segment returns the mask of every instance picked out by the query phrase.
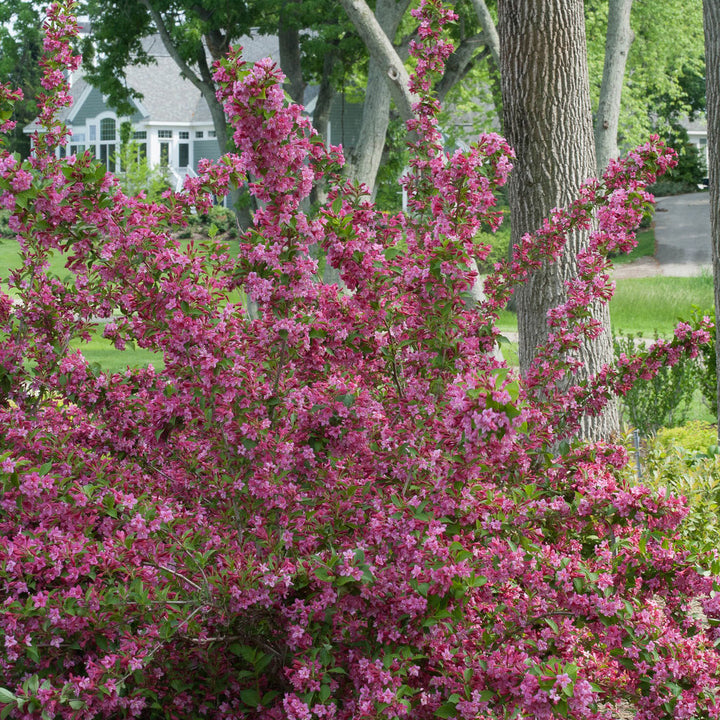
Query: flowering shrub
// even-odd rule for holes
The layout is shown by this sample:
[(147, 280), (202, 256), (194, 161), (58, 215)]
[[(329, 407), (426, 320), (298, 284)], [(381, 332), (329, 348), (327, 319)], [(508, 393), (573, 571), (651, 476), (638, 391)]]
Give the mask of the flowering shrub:
[[(674, 543), (675, 528), (687, 510), (679, 499), (623, 481), (623, 447), (574, 440), (582, 413), (599, 413), (608, 398), (708, 339), (706, 323), (679, 326), (675, 337), (571, 387), (577, 345), (598, 332), (587, 307), (612, 295), (605, 253), (633, 246), (633, 230), (651, 199), (643, 188), (672, 163), (672, 154), (655, 140), (611, 166), (603, 182), (589, 181), (572, 207), (557, 211), (488, 281), (482, 306), (469, 302), (475, 257), (489, 252), (473, 240), (482, 223), (498, 223), (493, 194), (511, 169), (511, 151), (501, 137), (485, 134), (467, 153), (443, 154), (430, 80), (451, 49), (441, 39), (441, 27), (452, 15), (432, 0), (420, 6), (414, 90), (419, 96), (406, 214), (384, 215), (340, 175), (341, 151), (325, 148), (298, 107), (285, 105), (278, 71), (268, 62), (246, 65), (237, 50), (216, 69), (237, 152), (205, 165), (183, 192), (156, 204), (122, 195), (115, 180), (87, 155), (55, 158), (66, 131), (53, 118), (68, 97), (60, 68), (78, 63), (67, 51), (73, 24), (68, 5), (53, 4), (48, 17), (44, 132), (35, 138), (37, 154), (25, 163), (0, 155), (0, 197), (22, 246), (24, 266), (9, 279), (14, 297), (0, 293), (0, 556), (1, 718), (384, 718), (615, 717), (618, 702), (631, 702), (639, 718), (718, 717), (717, 582)], [(558, 257), (569, 229), (589, 227), (594, 213), (599, 221), (564, 304), (550, 314), (551, 337), (524, 381), (495, 359), (494, 315), (534, 266)], [(234, 258), (215, 240), (181, 250), (172, 235), (246, 176), (260, 207)], [(107, 374), (72, 347), (99, 330), (119, 348), (130, 342), (162, 354), (164, 365)], [(323, 174), (331, 187), (328, 204), (312, 219), (298, 207)], [(318, 283), (312, 245), (340, 272), (344, 288)], [(48, 275), (46, 259), (54, 252), (66, 256), (67, 280)], [(711, 627), (687, 612), (700, 597)], [(258, 309), (251, 316), (238, 298), (247, 296)]]

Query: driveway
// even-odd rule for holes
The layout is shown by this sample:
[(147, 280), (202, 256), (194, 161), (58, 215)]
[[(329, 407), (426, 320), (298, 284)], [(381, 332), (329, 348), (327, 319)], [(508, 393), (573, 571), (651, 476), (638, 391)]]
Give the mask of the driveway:
[(694, 276), (706, 271), (712, 274), (712, 258), (709, 209), (709, 194), (705, 192), (658, 198), (656, 202), (655, 225), (656, 253), (654, 257), (645, 257), (631, 263), (616, 266), (613, 273), (616, 278), (641, 277), (661, 275), (679, 277)]
[(655, 225), (656, 249), (655, 258), (661, 268), (661, 274), (671, 276), (688, 276), (697, 274), (703, 270), (712, 271), (712, 251), (710, 229), (709, 192), (663, 197), (656, 201)]

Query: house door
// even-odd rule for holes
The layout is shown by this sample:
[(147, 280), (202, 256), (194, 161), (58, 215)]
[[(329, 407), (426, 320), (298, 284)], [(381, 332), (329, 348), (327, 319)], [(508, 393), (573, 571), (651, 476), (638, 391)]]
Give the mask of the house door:
[(180, 143), (178, 146), (178, 165), (180, 168), (184, 168), (188, 167), (189, 163), (189, 143)]

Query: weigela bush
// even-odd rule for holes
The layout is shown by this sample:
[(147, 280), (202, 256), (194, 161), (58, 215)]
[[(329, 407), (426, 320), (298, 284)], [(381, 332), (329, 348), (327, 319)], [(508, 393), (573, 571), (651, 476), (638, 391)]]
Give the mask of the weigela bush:
[[(25, 261), (0, 296), (0, 535), (2, 718), (243, 718), (301, 720), (312, 718), (612, 718), (626, 701), (639, 718), (718, 717), (717, 582), (673, 541), (686, 508), (679, 499), (626, 483), (619, 470), (627, 460), (621, 446), (574, 441), (582, 414), (600, 412), (608, 398), (708, 340), (706, 324), (684, 325), (641, 357), (624, 357), (588, 382), (573, 382), (578, 344), (599, 331), (587, 309), (612, 295), (606, 252), (633, 246), (633, 229), (652, 200), (643, 188), (674, 161), (671, 152), (654, 140), (610, 167), (603, 181), (588, 181), (574, 205), (554, 213), (486, 282), (486, 300), (472, 305), (473, 260), (489, 252), (473, 240), (478, 228), (499, 222), (493, 195), (511, 169), (511, 150), (500, 136), (484, 134), (467, 152), (443, 153), (430, 86), (450, 50), (440, 33), (451, 14), (433, 0), (420, 4), (413, 90), (419, 94), (406, 214), (383, 214), (340, 175), (341, 151), (323, 146), (299, 107), (285, 104), (278, 70), (269, 61), (248, 66), (237, 49), (216, 70), (237, 151), (202, 166), (199, 176), (159, 205), (127, 196), (89, 155), (55, 157), (68, 133), (55, 118), (68, 97), (63, 70), (78, 64), (68, 49), (74, 23), (68, 5), (53, 4), (47, 22), (45, 96), (35, 156), (22, 163), (6, 153), (0, 156), (0, 204), (9, 210)], [(534, 267), (559, 257), (568, 230), (590, 227), (598, 220), (564, 304), (550, 314), (551, 336), (524, 381), (495, 358), (495, 313)], [(173, 238), (189, 219), (246, 177), (259, 207), (235, 257), (214, 240), (182, 249)], [(161, 354), (165, 365), (110, 374), (88, 363), (76, 346), (98, 331), (119, 348), (130, 342)], [(321, 176), (331, 189), (328, 204), (311, 218), (298, 209)], [(343, 288), (318, 282), (310, 246), (341, 274)], [(46, 260), (55, 252), (66, 257), (67, 278), (49, 275)], [(709, 622), (687, 611), (698, 597)]]

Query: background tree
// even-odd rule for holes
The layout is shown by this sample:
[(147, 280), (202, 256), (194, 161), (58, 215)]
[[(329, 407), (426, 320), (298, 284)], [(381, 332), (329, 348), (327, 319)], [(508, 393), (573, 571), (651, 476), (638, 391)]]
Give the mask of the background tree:
[(630, 17), (633, 0), (608, 0), (608, 17), (603, 72), (596, 115), (594, 136), (598, 176), (606, 168), (610, 159), (618, 157), (618, 128), (621, 105), (621, 98), (628, 55), (633, 39), (633, 33), (630, 26)]
[[(704, 55), (702, 28), (702, 0), (646, 0), (632, 3), (629, 19), (633, 40), (627, 53), (627, 63), (622, 82), (622, 98), (618, 122), (617, 143), (620, 148), (628, 148), (645, 141), (649, 134), (657, 133), (665, 139), (677, 142), (676, 134), (671, 132), (672, 126), (685, 116), (699, 109), (698, 99), (703, 97)], [(622, 50), (627, 41), (626, 6), (627, 0), (585, 0), (589, 72), (593, 107), (600, 105), (598, 116), (604, 112), (607, 100), (600, 101), (605, 64), (611, 61), (607, 56), (608, 44), (618, 25), (624, 26), (617, 33), (626, 41), (615, 46)], [(604, 153), (600, 145), (595, 145), (599, 160)]]
[[(707, 77), (707, 97), (708, 162), (713, 269), (715, 295), (715, 317), (720, 319), (720, 2), (716, 0), (704, 0), (703, 7), (706, 69)], [(720, 342), (718, 342), (716, 325), (715, 336), (716, 367), (720, 367)], [(718, 400), (720, 404), (720, 378), (718, 384)], [(720, 439), (720, 425), (718, 431)]]
[(0, 83), (8, 83), (13, 87), (23, 90), (24, 99), (15, 105), (13, 119), (17, 124), (9, 138), (8, 149), (12, 152), (17, 152), (23, 157), (28, 157), (30, 150), (30, 139), (23, 131), (23, 127), (32, 121), (37, 115), (37, 107), (36, 98), (40, 89), (41, 72), (39, 62), (42, 56), (42, 18), (35, 4), (24, 0), (6, 0), (0, 4)]
[[(545, 0), (528, 4), (525, 0), (500, 0), (498, 17), (505, 136), (516, 153), (515, 167), (507, 186), (512, 222), (512, 244), (517, 246), (524, 234), (541, 225), (553, 208), (567, 205), (585, 179), (594, 176), (596, 167), (582, 0)], [(521, 372), (528, 372), (537, 348), (547, 339), (547, 312), (564, 301), (565, 282), (576, 275), (575, 255), (586, 241), (586, 234), (574, 233), (567, 240), (566, 250), (560, 261), (538, 270), (517, 292), (517, 301)], [(604, 307), (597, 314), (605, 329), (599, 339), (580, 348), (581, 357), (587, 372), (592, 374), (613, 358), (608, 309)], [(610, 411), (584, 429), (589, 435), (602, 436), (618, 429), (617, 413)]]

